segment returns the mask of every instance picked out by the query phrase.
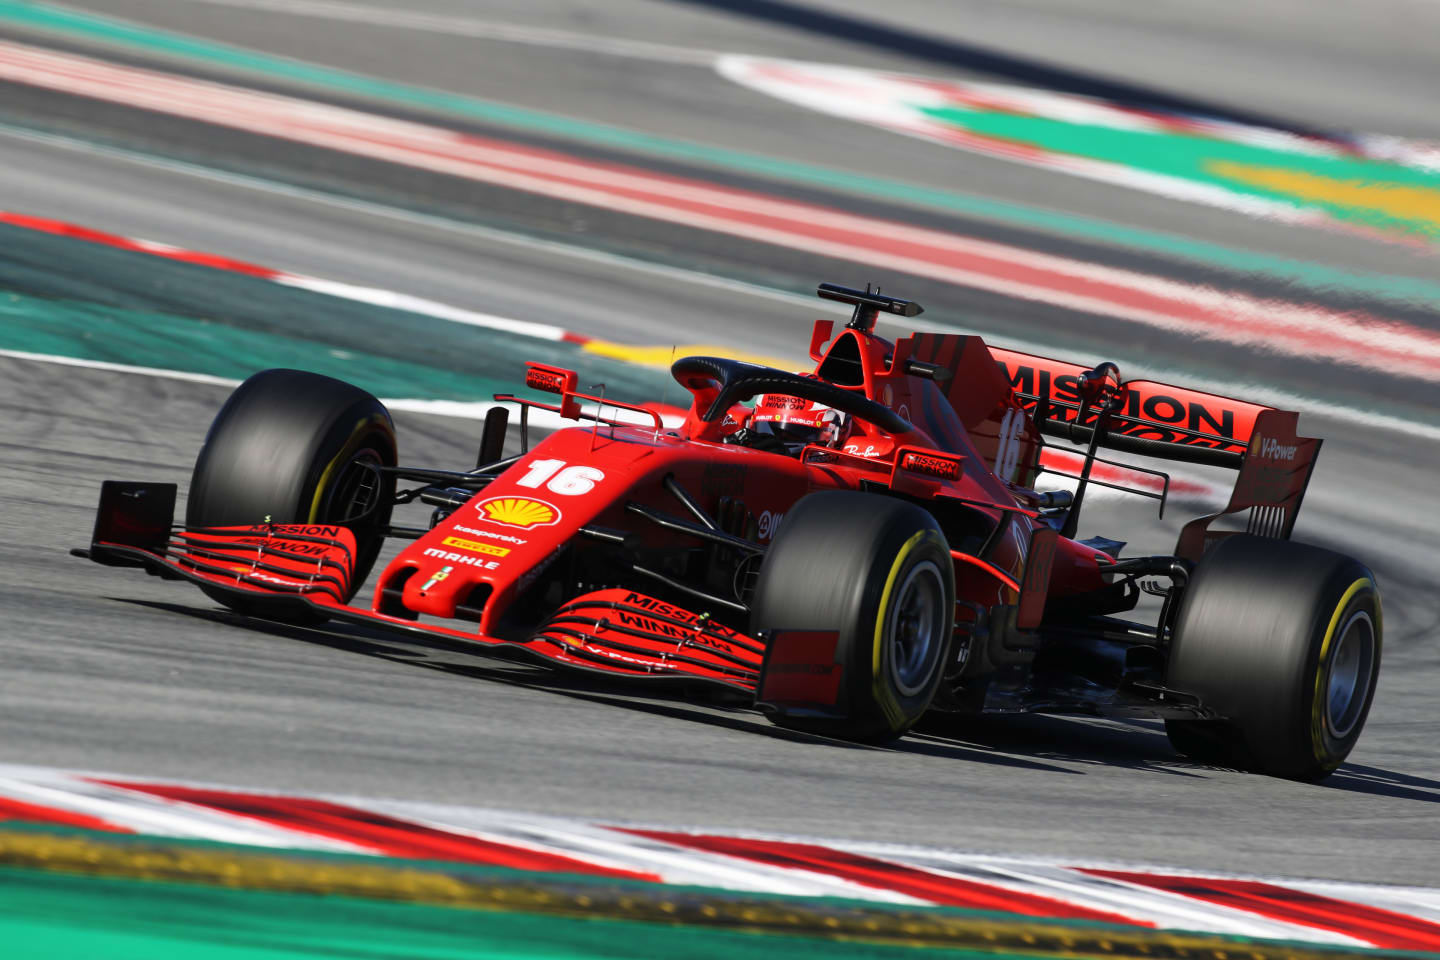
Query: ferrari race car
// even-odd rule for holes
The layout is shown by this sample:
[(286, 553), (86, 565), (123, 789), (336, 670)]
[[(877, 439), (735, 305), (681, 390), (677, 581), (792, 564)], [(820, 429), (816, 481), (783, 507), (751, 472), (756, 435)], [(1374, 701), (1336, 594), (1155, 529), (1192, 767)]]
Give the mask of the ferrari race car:
[[(1373, 698), (1381, 655), (1381, 608), (1375, 577), (1356, 559), (1289, 540), (1321, 442), (1297, 435), (1297, 413), (1120, 375), (1112, 362), (1089, 367), (988, 347), (978, 336), (920, 333), (891, 343), (872, 332), (880, 312), (913, 318), (917, 303), (825, 283), (818, 295), (854, 306), (847, 327), (818, 320), (809, 343), (814, 373), (798, 374), (717, 357), (683, 357), (670, 370), (692, 401), (667, 424), (660, 409), (581, 394), (574, 371), (531, 362), (524, 384), (548, 400), (501, 395), (486, 418), (474, 470), (400, 465), (391, 417), (375, 397), (336, 379), (294, 370), (266, 370), (241, 383), (217, 415), (195, 463), (183, 524), (174, 524), (175, 484), (104, 482), (88, 559), (190, 582), (240, 614), (301, 624), (340, 619), (608, 676), (721, 688), (749, 700), (775, 723), (821, 735), (870, 741), (898, 737), (928, 713), (1040, 712), (1161, 718), (1176, 750), (1197, 760), (1311, 781), (1331, 773), (1356, 744)], [(1075, 536), (1101, 449), (1238, 470), (1226, 509), (1186, 523), (1170, 555), (1122, 557), (1122, 541)], [(1040, 463), (1047, 437), (1075, 448), (1073, 489), (1037, 490), (1056, 469)], [(358, 604), (352, 602), (389, 537), (408, 541)], [(417, 500), (434, 507), (428, 527), (394, 525), (392, 507)], [(577, 422), (530, 445), (530, 410)], [(519, 407), (519, 454), (506, 455), (510, 407)], [(1145, 593), (1153, 622), (1125, 619)], [(1154, 475), (1163, 512), (1167, 475), (1126, 464)]]

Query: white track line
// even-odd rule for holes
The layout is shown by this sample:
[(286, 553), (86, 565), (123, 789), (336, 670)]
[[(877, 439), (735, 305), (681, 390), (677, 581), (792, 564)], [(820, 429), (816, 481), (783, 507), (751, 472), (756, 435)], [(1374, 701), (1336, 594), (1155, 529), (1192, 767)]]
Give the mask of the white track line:
[(190, 0), (218, 6), (432, 33), (458, 37), (523, 44), (662, 63), (710, 67), (724, 54), (720, 51), (560, 30), (494, 20), (406, 11), (389, 7), (374, 7), (321, 0)]
[[(0, 357), (127, 374), (131, 374), (232, 388), (240, 384), (242, 380), (188, 372), (5, 349), (0, 349)], [(505, 405), (492, 401), (461, 401), (396, 398), (381, 398), (387, 409), (472, 420), (483, 419), (491, 408)], [(554, 430), (576, 425), (576, 421), (566, 419), (550, 411), (532, 409), (529, 416), (529, 427), (541, 430)], [(625, 422), (632, 422), (637, 425), (649, 425), (653, 421), (635, 411), (619, 410), (606, 405), (606, 415)], [(662, 416), (664, 428), (675, 428), (683, 423), (682, 417)], [(581, 411), (592, 414), (600, 410), (598, 405), (582, 404)], [(517, 371), (516, 384), (523, 379)]]
[(449, 305), (425, 298), (394, 291), (297, 275), (283, 274), (274, 280), (283, 285), (391, 309), (415, 313), (455, 323), (499, 330), (549, 341), (565, 340), (566, 331), (558, 326), (503, 317)]
[(32, 353), (23, 351), (0, 349), (0, 357), (48, 363), (59, 365), (177, 380), (232, 388), (239, 385), (240, 380), (190, 372), (147, 367), (47, 354)]

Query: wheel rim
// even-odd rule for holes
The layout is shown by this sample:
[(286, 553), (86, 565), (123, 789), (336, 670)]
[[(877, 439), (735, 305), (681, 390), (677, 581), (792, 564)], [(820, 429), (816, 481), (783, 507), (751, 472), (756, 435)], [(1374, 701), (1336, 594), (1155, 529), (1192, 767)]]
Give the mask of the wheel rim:
[(1342, 740), (1353, 731), (1363, 713), (1373, 672), (1375, 641), (1373, 622), (1366, 611), (1355, 611), (1341, 629), (1327, 668), (1326, 697), (1326, 722), (1332, 737)]
[(376, 521), (372, 514), (379, 506), (381, 488), (378, 470), (383, 461), (377, 452), (367, 448), (356, 453), (346, 464), (334, 481), (322, 507), (321, 522), (344, 524), (356, 522), (363, 527), (374, 525)]
[(926, 561), (911, 568), (898, 588), (888, 618), (885, 643), (887, 648), (891, 676), (898, 692), (904, 696), (913, 696), (925, 688), (938, 666), (938, 651), (943, 642), (944, 585), (939, 568), (932, 562)]

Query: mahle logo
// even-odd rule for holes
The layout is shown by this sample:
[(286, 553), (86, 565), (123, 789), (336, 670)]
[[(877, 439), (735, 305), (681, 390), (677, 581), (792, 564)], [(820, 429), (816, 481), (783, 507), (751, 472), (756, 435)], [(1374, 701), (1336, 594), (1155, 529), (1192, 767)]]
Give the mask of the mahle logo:
[(560, 511), (550, 504), (539, 500), (523, 497), (496, 497), (482, 501), (476, 506), (483, 518), (494, 523), (528, 529), (558, 523), (561, 516)]

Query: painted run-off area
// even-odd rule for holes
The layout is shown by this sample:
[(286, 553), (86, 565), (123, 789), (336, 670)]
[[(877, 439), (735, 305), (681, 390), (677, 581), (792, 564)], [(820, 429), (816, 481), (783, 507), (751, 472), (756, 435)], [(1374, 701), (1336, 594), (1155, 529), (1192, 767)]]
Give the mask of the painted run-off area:
[(666, 374), (587, 351), (582, 343), (476, 326), (292, 286), (244, 271), (181, 260), (0, 224), (0, 349), (189, 373), (239, 381), (260, 369), (279, 366), (303, 368), (350, 381), (381, 397), (481, 402), (518, 384), (527, 359), (566, 364), (580, 371), (584, 385), (603, 383), (618, 399), (647, 400), (660, 392)]
[(1281, 257), (1257, 250), (1228, 247), (1175, 234), (997, 200), (952, 189), (939, 189), (834, 167), (808, 164), (716, 145), (679, 140), (454, 93), (402, 84), (126, 22), (118, 19), (25, 0), (0, 0), (0, 20), (25, 28), (90, 41), (146, 55), (159, 55), (207, 69), (218, 65), (241, 74), (293, 83), (348, 96), (361, 96), (397, 108), (414, 108), (528, 133), (552, 136), (597, 148), (620, 150), (641, 157), (701, 165), (806, 188), (819, 187), (928, 210), (943, 211), (1108, 246), (1146, 251), (1228, 271), (1258, 275), (1315, 292), (1338, 291), (1417, 305), (1440, 303), (1440, 284), (1418, 277), (1347, 272), (1334, 267)]
[(1346, 224), (1371, 230), (1376, 238), (1432, 242), (1440, 237), (1440, 145), (1342, 134), (1325, 138), (1192, 116), (1135, 109), (1090, 98), (994, 84), (968, 83), (834, 66), (734, 57), (721, 60), (720, 71), (744, 85), (822, 112), (903, 132), (950, 146), (1184, 200), (1215, 205), (1252, 215), (1302, 222)]
[[(104, 897), (133, 905), (87, 911), (89, 927), (192, 940), (210, 915), (211, 935), (263, 943), (294, 934), (289, 924), (245, 917), (272, 894), (304, 895), (269, 908), (276, 918), (297, 917), (308, 907), (367, 915), (353, 900), (552, 917), (562, 938), (576, 917), (708, 928), (705, 932), (756, 931), (1029, 954), (1150, 955), (1222, 960), (1240, 937), (1248, 956), (1295, 956), (1316, 949), (1440, 952), (1440, 890), (1191, 874), (1144, 866), (1014, 858), (887, 844), (702, 832), (453, 806), (276, 794), (25, 767), (3, 767), (0, 778), (0, 927), (16, 926), (20, 937), (54, 926), (54, 903)], [(152, 929), (171, 898), (181, 919), (171, 928)], [(17, 870), (86, 875), (93, 883), (68, 883)], [(457, 914), (456, 923), (486, 940), (485, 920)], [(518, 922), (517, 939), (552, 943)], [(251, 892), (257, 897), (215, 895), (212, 887)], [(597, 949), (589, 942), (572, 946), (578, 956)], [(326, 928), (322, 943), (346, 945)], [(8, 892), (23, 887), (32, 895), (18, 900)]]
[(1062, 121), (949, 105), (923, 111), (942, 124), (1002, 140), (1024, 143), (1062, 154), (1122, 164), (1148, 172), (1216, 186), (1298, 206), (1318, 208), (1342, 220), (1440, 238), (1440, 173), (1347, 153), (1319, 154), (1283, 150), (1192, 133), (1160, 133)]
[(898, 272), (1006, 298), (1105, 319), (1116, 337), (1146, 331), (1421, 380), (1440, 380), (1440, 334), (1422, 324), (1404, 323), (1366, 310), (1344, 310), (1174, 280), (1167, 276), (1034, 251), (1018, 246), (787, 199), (782, 196), (657, 173), (638, 166), (593, 161), (579, 156), (350, 110), (0, 41), (0, 78), (152, 110), (586, 206)]

